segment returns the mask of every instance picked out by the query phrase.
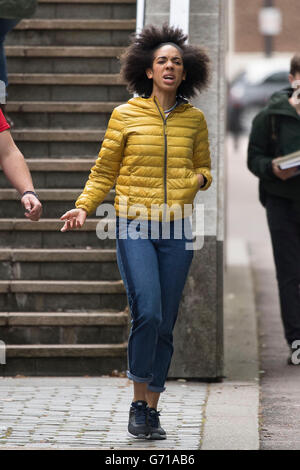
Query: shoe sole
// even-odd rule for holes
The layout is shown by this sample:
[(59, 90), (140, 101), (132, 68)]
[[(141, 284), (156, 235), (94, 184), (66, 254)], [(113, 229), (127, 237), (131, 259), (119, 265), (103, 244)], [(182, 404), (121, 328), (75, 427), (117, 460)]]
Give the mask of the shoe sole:
[(148, 435), (144, 434), (140, 434), (136, 435), (132, 434), (128, 431), (127, 432), (128, 436), (136, 439), (148, 439)]
[(149, 434), (147, 438), (149, 440), (164, 440), (168, 437), (166, 435), (162, 435), (157, 433), (151, 433), (153, 434)]

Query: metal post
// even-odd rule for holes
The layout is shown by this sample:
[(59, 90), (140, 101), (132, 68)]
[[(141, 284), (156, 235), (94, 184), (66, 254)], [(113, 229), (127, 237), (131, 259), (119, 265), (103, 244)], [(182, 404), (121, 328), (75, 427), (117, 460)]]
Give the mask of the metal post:
[[(273, 36), (271, 35), (264, 35), (264, 42), (265, 50), (265, 54), (267, 57), (271, 57), (273, 50)], [(264, 7), (273, 7), (273, 0), (264, 0)]]
[(136, 23), (136, 32), (137, 34), (141, 32), (144, 26), (145, 8), (145, 0), (137, 0), (137, 4)]
[(170, 25), (179, 27), (183, 30), (185, 34), (189, 34), (189, 20), (190, 2), (189, 0), (185, 0), (184, 2), (181, 0), (170, 0), (170, 14), (169, 23)]

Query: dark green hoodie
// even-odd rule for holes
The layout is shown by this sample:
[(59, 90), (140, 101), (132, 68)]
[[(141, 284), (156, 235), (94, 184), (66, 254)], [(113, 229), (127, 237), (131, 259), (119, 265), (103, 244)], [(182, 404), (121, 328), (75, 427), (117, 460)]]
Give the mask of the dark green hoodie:
[[(288, 99), (295, 90), (292, 88), (287, 88), (273, 94), (268, 103), (254, 119), (252, 125), (248, 148), (248, 169), (260, 179), (260, 200), (264, 205), (266, 193), (270, 193), (282, 197), (300, 201), (300, 175), (296, 176), (284, 181), (273, 174), (272, 167), (272, 159), (278, 156), (283, 156), (296, 151), (300, 150), (300, 116), (295, 109), (289, 102)], [(272, 127), (271, 116), (275, 114), (276, 132), (278, 136), (278, 144), (275, 146), (271, 139), (272, 131)]]

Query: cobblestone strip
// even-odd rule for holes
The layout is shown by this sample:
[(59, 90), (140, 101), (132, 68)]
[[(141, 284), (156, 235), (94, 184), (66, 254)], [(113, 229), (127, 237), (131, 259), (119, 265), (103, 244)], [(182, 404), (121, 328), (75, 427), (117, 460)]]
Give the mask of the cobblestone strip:
[(132, 397), (132, 384), (128, 379), (99, 377), (99, 378), (0, 378), (0, 449), (16, 447), (21, 448), (94, 448), (117, 449), (198, 449), (200, 445), (203, 417), (207, 388), (207, 384), (195, 382), (168, 381), (166, 385), (167, 389), (161, 396), (158, 409), (161, 410), (161, 424), (167, 431), (168, 439), (164, 441), (137, 441), (127, 436), (127, 428), (129, 408)]

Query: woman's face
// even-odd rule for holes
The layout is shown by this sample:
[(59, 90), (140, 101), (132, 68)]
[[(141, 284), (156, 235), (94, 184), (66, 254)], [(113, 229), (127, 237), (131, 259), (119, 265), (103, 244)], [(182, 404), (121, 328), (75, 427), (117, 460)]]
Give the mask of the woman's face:
[(185, 74), (182, 57), (178, 49), (171, 45), (164, 45), (155, 51), (152, 67), (146, 70), (147, 77), (153, 80), (153, 90), (157, 89), (163, 92), (176, 92), (186, 74)]

